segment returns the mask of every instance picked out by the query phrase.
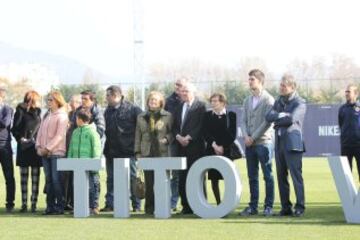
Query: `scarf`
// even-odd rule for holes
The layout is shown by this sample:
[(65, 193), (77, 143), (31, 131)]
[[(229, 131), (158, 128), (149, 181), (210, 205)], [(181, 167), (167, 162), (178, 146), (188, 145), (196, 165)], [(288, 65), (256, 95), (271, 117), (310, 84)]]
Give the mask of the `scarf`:
[(150, 146), (151, 144), (150, 151), (150, 155), (153, 156), (159, 156), (160, 153), (159, 148), (159, 142), (157, 138), (157, 134), (156, 123), (160, 118), (161, 116), (160, 109), (155, 109), (157, 110), (148, 110), (148, 112), (145, 117), (145, 119), (148, 123), (149, 124), (150, 136)]
[(149, 123), (150, 131), (153, 135), (156, 131), (156, 127), (155, 129), (156, 122), (160, 119), (160, 110), (149, 110), (148, 114), (149, 116)]

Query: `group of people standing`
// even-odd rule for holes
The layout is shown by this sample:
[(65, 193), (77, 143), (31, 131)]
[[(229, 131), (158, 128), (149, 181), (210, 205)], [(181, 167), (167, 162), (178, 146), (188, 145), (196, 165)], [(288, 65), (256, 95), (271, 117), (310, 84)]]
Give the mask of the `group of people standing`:
[[(265, 75), (260, 70), (256, 69), (249, 72), (249, 86), (252, 94), (246, 98), (243, 106), (244, 110), (241, 120), (241, 127), (246, 149), (246, 160), (250, 191), (250, 204), (239, 214), (243, 216), (258, 215), (259, 188), (259, 164), (263, 173), (265, 184), (265, 196), (263, 212), (264, 216), (273, 216), (274, 190), (274, 180), (272, 170), (272, 161), (273, 149), (275, 149), (275, 156), (278, 186), (280, 197), (281, 209), (278, 215), (283, 216), (303, 216), (305, 209), (305, 201), (304, 184), (302, 174), (302, 155), (305, 150), (302, 129), (306, 108), (305, 101), (298, 94), (296, 90), (296, 83), (294, 77), (289, 74), (283, 75), (280, 83), (279, 96), (276, 100), (264, 89)], [(288, 179), (289, 172), (292, 179), (296, 197), (296, 203), (294, 207), (290, 199), (290, 187)]]
[[(48, 94), (46, 99), (48, 111), (44, 114), (40, 113), (41, 97), (36, 91), (30, 91), (25, 94), (23, 102), (18, 105), (14, 114), (12, 109), (4, 103), (6, 91), (0, 88), (0, 159), (6, 183), (6, 208), (8, 213), (14, 210), (15, 184), (11, 144), (11, 132), (17, 142), (16, 165), (20, 167), (22, 201), (21, 212), (28, 212), (28, 178), (31, 171), (31, 211), (36, 212), (39, 189), (40, 166), (44, 168), (45, 178), (46, 208), (44, 215), (63, 214), (65, 210), (71, 210), (73, 203), (72, 172), (57, 172), (57, 159), (65, 157), (74, 158), (100, 158), (103, 152), (106, 159), (106, 184), (105, 207), (99, 208), (100, 181), (98, 172), (90, 172), (90, 209), (92, 214), (97, 214), (101, 211), (113, 211), (113, 158), (130, 158), (130, 182), (134, 182), (137, 176), (136, 159), (143, 157), (160, 157), (173, 156), (186, 157), (187, 170), (171, 171), (171, 208), (175, 211), (180, 197), (182, 208), (180, 214), (193, 214), (187, 199), (185, 187), (188, 171), (198, 158), (208, 155), (218, 155), (230, 158), (230, 148), (237, 135), (237, 117), (235, 112), (228, 110), (226, 96), (221, 93), (213, 93), (209, 99), (211, 109), (207, 111), (206, 104), (196, 97), (196, 87), (186, 78), (181, 78), (175, 81), (175, 90), (166, 100), (162, 93), (153, 90), (148, 96), (145, 111), (125, 99), (121, 87), (112, 85), (106, 89), (106, 98), (108, 105), (103, 114), (96, 102), (96, 93), (88, 90), (72, 97), (67, 112), (67, 104), (59, 91), (53, 91)], [(242, 114), (239, 118), (242, 135), (244, 139), (246, 161), (250, 190), (250, 201), (248, 207), (241, 211), (240, 216), (258, 215), (259, 189), (259, 165), (262, 170), (265, 183), (265, 195), (263, 215), (272, 217), (274, 200), (274, 180), (272, 168), (272, 159), (274, 152), (281, 206), (280, 216), (303, 216), (305, 209), (305, 197), (302, 173), (302, 155), (305, 150), (302, 129), (306, 108), (305, 101), (297, 94), (295, 78), (288, 73), (282, 76), (279, 90), (280, 96), (275, 100), (264, 87), (265, 75), (261, 70), (255, 69), (250, 71), (248, 81), (251, 94), (244, 101)], [(154, 214), (154, 175), (152, 171), (144, 171), (146, 188), (145, 205), (145, 214)], [(217, 205), (221, 202), (219, 182), (223, 177), (217, 170), (211, 169), (208, 174)], [(360, 108), (356, 103), (349, 103), (340, 109), (339, 117), (340, 127), (346, 124), (347, 112), (359, 114)], [(133, 212), (140, 211), (141, 203), (131, 188), (131, 203)], [(294, 206), (290, 200), (289, 172), (292, 179), (296, 197), (296, 202)], [(359, 156), (358, 151), (348, 147), (343, 150), (348, 155)], [(355, 91), (352, 85), (346, 92)], [(342, 138), (342, 142), (346, 143), (347, 139)]]
[[(250, 203), (239, 215), (246, 216), (258, 214), (259, 187), (258, 174), (260, 165), (263, 171), (266, 188), (266, 194), (263, 215), (268, 216), (273, 215), (274, 191), (274, 182), (272, 168), (273, 143), (275, 142), (275, 155), (281, 204), (280, 216), (303, 216), (305, 209), (304, 185), (302, 175), (302, 155), (305, 150), (302, 129), (306, 108), (305, 101), (297, 94), (295, 78), (288, 73), (282, 77), (280, 87), (280, 96), (276, 101), (264, 88), (265, 75), (262, 71), (255, 69), (249, 72), (249, 84), (251, 95), (245, 99), (240, 124), (246, 147), (246, 158), (250, 189)], [(221, 93), (213, 93), (209, 99), (211, 109), (207, 111), (206, 104), (197, 98), (195, 86), (185, 78), (180, 78), (175, 83), (175, 92), (165, 100), (163, 95), (158, 92), (151, 92), (147, 100), (147, 110), (139, 115), (136, 126), (135, 143), (135, 157), (152, 157), (177, 156), (186, 157), (187, 169), (172, 172), (172, 191), (171, 208), (176, 207), (178, 189), (182, 207), (180, 214), (192, 214), (193, 212), (188, 202), (185, 189), (188, 170), (199, 158), (208, 155), (218, 155), (230, 158), (230, 148), (237, 135), (237, 117), (235, 112), (228, 110), (226, 96)], [(154, 207), (154, 194), (153, 190), (154, 178), (152, 171), (145, 171), (146, 197), (145, 212), (153, 215)], [(217, 205), (221, 202), (219, 186), (219, 181), (223, 178), (217, 170), (210, 168), (208, 175)], [(296, 202), (294, 209), (290, 199), (290, 192), (288, 178), (289, 172), (293, 180), (296, 197)]]

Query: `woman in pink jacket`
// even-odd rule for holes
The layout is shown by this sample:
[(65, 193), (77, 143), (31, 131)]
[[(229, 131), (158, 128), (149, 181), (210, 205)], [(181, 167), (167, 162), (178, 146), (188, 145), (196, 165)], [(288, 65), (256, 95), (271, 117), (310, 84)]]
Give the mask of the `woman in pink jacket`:
[(46, 178), (46, 189), (47, 197), (46, 199), (47, 207), (44, 214), (48, 215), (64, 214), (64, 197), (59, 173), (57, 170), (57, 159), (65, 156), (66, 150), (66, 135), (68, 123), (68, 117), (64, 107), (66, 103), (60, 92), (56, 91), (51, 91), (47, 98), (48, 111), (45, 115), (40, 126), (36, 141), (36, 148), (38, 155), (42, 156), (42, 161)]

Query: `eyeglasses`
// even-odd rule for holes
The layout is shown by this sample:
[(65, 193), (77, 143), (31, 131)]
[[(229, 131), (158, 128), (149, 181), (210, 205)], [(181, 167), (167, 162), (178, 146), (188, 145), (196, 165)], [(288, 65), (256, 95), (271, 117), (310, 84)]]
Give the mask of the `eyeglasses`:
[(49, 102), (52, 102), (54, 100), (50, 98), (46, 100)]

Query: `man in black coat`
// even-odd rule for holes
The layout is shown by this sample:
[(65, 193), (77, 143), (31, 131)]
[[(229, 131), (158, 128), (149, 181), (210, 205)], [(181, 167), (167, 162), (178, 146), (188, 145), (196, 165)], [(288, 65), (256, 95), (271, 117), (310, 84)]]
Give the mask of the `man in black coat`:
[(338, 113), (338, 121), (341, 132), (340, 136), (341, 144), (341, 155), (347, 157), (352, 170), (352, 160), (354, 156), (357, 164), (358, 175), (360, 180), (360, 103), (356, 101), (359, 95), (358, 86), (354, 84), (349, 84), (345, 92), (346, 103), (341, 106)]
[(9, 106), (4, 103), (6, 96), (6, 90), (0, 87), (0, 162), (4, 176), (6, 185), (6, 210), (8, 213), (12, 212), (14, 207), (15, 193), (15, 183), (14, 172), (11, 143), (11, 137), (10, 132), (13, 115), (13, 109)]
[[(282, 209), (279, 214), (281, 216), (286, 216), (293, 215), (299, 217), (303, 215), (305, 210), (305, 205), (304, 186), (302, 174), (302, 156), (305, 149), (303, 140), (302, 129), (304, 119), (306, 110), (306, 105), (304, 100), (298, 94), (296, 90), (296, 83), (293, 76), (289, 74), (285, 74), (282, 78), (280, 85), (280, 96), (275, 102), (273, 107), (266, 116), (266, 121), (274, 123), (275, 135), (275, 155), (277, 175), (278, 184)], [(290, 172), (294, 187), (296, 198), (296, 202), (294, 212), (292, 209), (292, 204), (290, 200), (290, 192), (288, 178), (288, 172)]]
[[(125, 100), (120, 87), (116, 86), (109, 86), (106, 91), (106, 97), (108, 104), (108, 106), (105, 111), (106, 131), (105, 129), (106, 140), (104, 150), (104, 154), (106, 158), (107, 188), (107, 192), (105, 198), (105, 207), (100, 211), (113, 211), (113, 158), (130, 158), (130, 181), (131, 187), (136, 177), (136, 163), (134, 150), (135, 136), (137, 117), (142, 111), (139, 107)], [(140, 210), (140, 199), (135, 197), (132, 187), (131, 188), (131, 198), (133, 210), (134, 212)]]
[[(180, 77), (182, 78), (177, 79), (175, 83), (175, 90), (170, 96), (166, 98), (166, 103), (164, 109), (174, 115), (176, 109), (180, 107), (183, 103), (180, 96), (180, 91), (183, 85), (187, 82), (188, 82), (188, 79), (184, 77)], [(179, 196), (179, 171), (175, 170), (173, 172), (172, 170), (171, 187), (171, 207), (175, 212)], [(176, 150), (176, 142), (172, 142), (170, 146), (171, 156), (175, 156), (177, 155)]]
[(179, 191), (181, 198), (181, 203), (183, 208), (181, 214), (192, 214), (192, 211), (187, 200), (186, 189), (186, 180), (188, 171), (196, 160), (204, 156), (205, 147), (205, 143), (202, 132), (202, 125), (203, 117), (206, 111), (205, 103), (195, 98), (195, 89), (194, 85), (190, 83), (186, 83), (181, 89), (180, 94), (183, 104), (178, 107), (174, 114), (174, 121), (173, 132), (176, 140), (178, 156), (185, 157), (187, 158), (187, 169), (180, 171), (179, 186)]

